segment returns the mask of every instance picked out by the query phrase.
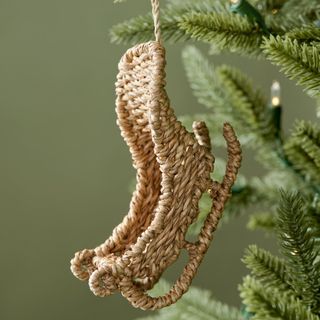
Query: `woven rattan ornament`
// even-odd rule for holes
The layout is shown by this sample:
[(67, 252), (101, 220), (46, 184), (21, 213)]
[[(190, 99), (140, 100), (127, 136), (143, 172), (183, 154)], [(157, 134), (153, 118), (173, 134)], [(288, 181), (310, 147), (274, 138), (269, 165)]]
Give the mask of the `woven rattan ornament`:
[[(204, 122), (194, 122), (193, 133), (188, 132), (177, 119), (170, 105), (165, 89), (165, 51), (160, 41), (159, 0), (152, 0), (156, 40), (138, 45), (128, 50), (119, 62), (119, 72), (116, 83), (118, 124), (132, 154), (133, 164), (137, 171), (137, 185), (130, 206), (129, 213), (103, 244), (94, 249), (86, 249), (76, 253), (71, 262), (71, 269), (74, 275), (81, 280), (88, 280), (90, 288), (95, 295), (103, 297), (118, 291), (136, 307), (143, 309), (158, 309), (174, 303), (187, 291), (208, 248), (237, 174), (241, 160), (241, 149), (232, 127), (228, 124), (224, 125), (224, 136), (227, 142), (228, 160), (225, 176), (220, 184), (211, 180), (214, 158), (211, 152), (211, 145), (207, 127)], [(151, 297), (148, 293), (167, 268), (178, 259), (180, 252), (184, 249), (188, 251), (189, 259), (180, 276), (167, 294), (159, 297)], [(185, 240), (187, 229), (197, 218), (199, 212), (198, 203), (204, 192), (209, 192), (212, 199), (212, 207), (206, 219), (196, 242), (192, 243)]]

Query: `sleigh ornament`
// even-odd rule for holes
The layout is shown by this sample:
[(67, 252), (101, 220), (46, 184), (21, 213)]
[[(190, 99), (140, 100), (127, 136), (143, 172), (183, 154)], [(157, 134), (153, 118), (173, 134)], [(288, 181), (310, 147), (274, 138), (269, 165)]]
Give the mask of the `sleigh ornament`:
[[(211, 152), (211, 144), (208, 130), (204, 122), (194, 122), (193, 133), (188, 132), (177, 119), (170, 105), (165, 89), (165, 50), (160, 41), (157, 1), (153, 0), (156, 40), (138, 45), (128, 50), (120, 61), (116, 87), (117, 98), (116, 103), (117, 121), (124, 139), (129, 147), (137, 174), (137, 185), (130, 204), (129, 212), (107, 240), (95, 249), (87, 249), (77, 252), (71, 262), (71, 269), (74, 275), (81, 280), (88, 280), (90, 289), (95, 295), (103, 297), (119, 291), (134, 306), (143, 309), (158, 309), (173, 304), (187, 291), (210, 244), (239, 169), (241, 161), (241, 147), (230, 124), (224, 124), (223, 133), (227, 143), (228, 159), (225, 175), (221, 183), (211, 180), (214, 158)], [(168, 293), (158, 297), (152, 297), (147, 293), (158, 281), (165, 270), (177, 260), (182, 250), (187, 250), (189, 259), (181, 274)], [(212, 200), (212, 205), (196, 241), (192, 243), (185, 239), (189, 226), (196, 221), (199, 213), (199, 201), (204, 192), (208, 192)]]

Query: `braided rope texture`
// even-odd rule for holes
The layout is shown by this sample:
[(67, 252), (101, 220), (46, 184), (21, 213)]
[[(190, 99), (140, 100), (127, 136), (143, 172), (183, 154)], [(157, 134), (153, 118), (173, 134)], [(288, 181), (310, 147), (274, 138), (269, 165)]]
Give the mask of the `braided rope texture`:
[[(211, 144), (208, 130), (204, 122), (194, 122), (193, 133), (188, 132), (177, 119), (170, 105), (165, 89), (165, 50), (158, 41), (138, 45), (128, 50), (119, 62), (119, 72), (116, 84), (116, 110), (118, 118), (117, 123), (132, 155), (133, 165), (137, 172), (137, 185), (130, 204), (129, 212), (107, 240), (95, 249), (86, 249), (76, 253), (71, 262), (71, 269), (74, 275), (81, 280), (88, 280), (89, 286), (95, 295), (103, 297), (118, 291), (135, 307), (143, 309), (159, 309), (170, 305), (178, 300), (188, 289), (206, 252), (213, 237), (241, 163), (241, 147), (230, 124), (224, 124), (224, 134), (228, 149), (228, 161), (225, 175), (221, 183), (212, 181), (211, 176), (213, 169), (214, 158), (211, 152)], [(167, 294), (159, 297), (151, 297), (148, 293), (168, 267), (177, 260), (183, 248), (189, 255), (189, 260), (178, 279)], [(204, 192), (208, 192), (212, 199), (212, 205), (196, 242), (192, 243), (185, 240), (188, 227), (196, 220), (199, 213), (199, 200)]]
[(159, 0), (151, 0), (152, 9), (152, 13), (154, 24), (154, 31), (155, 39), (157, 42), (161, 42), (161, 35), (160, 16), (160, 5)]

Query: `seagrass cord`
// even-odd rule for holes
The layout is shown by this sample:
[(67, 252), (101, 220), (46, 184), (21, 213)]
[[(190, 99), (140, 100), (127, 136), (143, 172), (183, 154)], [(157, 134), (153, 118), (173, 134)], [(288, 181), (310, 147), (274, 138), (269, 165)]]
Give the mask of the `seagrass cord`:
[[(223, 133), (227, 143), (228, 153), (228, 161), (225, 175), (221, 183), (211, 181), (214, 159), (211, 153), (211, 144), (208, 130), (204, 122), (194, 122), (193, 133), (188, 132), (177, 119), (170, 105), (165, 89), (165, 51), (160, 40), (159, 1), (152, 0), (156, 40), (138, 45), (128, 50), (120, 61), (116, 85), (116, 110), (118, 118), (117, 123), (132, 155), (133, 165), (137, 172), (137, 185), (130, 204), (129, 212), (107, 240), (95, 249), (86, 249), (76, 253), (71, 262), (71, 270), (76, 277), (82, 280), (88, 280), (90, 288), (96, 296), (106, 296), (118, 291), (131, 302), (133, 306), (143, 309), (158, 309), (174, 303), (187, 291), (209, 246), (234, 182), (241, 163), (241, 150), (240, 145), (230, 124), (225, 124)], [(189, 260), (179, 278), (168, 293), (159, 297), (148, 296), (148, 290), (153, 287), (167, 268), (177, 260), (182, 249), (188, 250)], [(189, 226), (196, 220), (199, 212), (199, 200), (204, 192), (208, 192), (212, 199), (212, 207), (206, 219), (196, 242), (192, 244), (184, 239)]]

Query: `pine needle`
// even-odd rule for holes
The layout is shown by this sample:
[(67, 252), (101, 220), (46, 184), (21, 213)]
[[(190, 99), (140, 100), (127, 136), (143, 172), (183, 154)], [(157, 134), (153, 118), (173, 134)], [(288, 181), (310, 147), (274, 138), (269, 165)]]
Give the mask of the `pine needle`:
[(251, 320), (283, 320), (281, 319), (290, 320), (319, 320), (320, 318), (314, 314), (295, 297), (280, 291), (275, 287), (269, 288), (271, 287), (266, 288), (262, 283), (247, 275), (243, 283), (240, 287), (241, 296), (245, 305), (246, 305), (247, 310), (254, 314)]
[(316, 312), (320, 312), (320, 266), (317, 261), (320, 251), (316, 248), (314, 239), (308, 227), (305, 211), (305, 206), (303, 200), (299, 194), (295, 193), (288, 193), (282, 192), (281, 196), (282, 200), (278, 212), (278, 237), (283, 254), (288, 258), (288, 263), (290, 267), (291, 271), (292, 286), (298, 296), (302, 297), (304, 304), (311, 307)]
[[(161, 10), (161, 31), (163, 40), (167, 40), (172, 42), (185, 41), (190, 39), (190, 35), (185, 32), (180, 26), (183, 16), (191, 12), (203, 13), (212, 12), (226, 12), (226, 6), (223, 0), (186, 0), (182, 1), (171, 1), (171, 3)], [(112, 42), (119, 44), (136, 44), (140, 42), (150, 41), (154, 38), (153, 33), (153, 21), (151, 13), (135, 17), (114, 26), (111, 30), (110, 34)]]
[(232, 52), (254, 55), (259, 55), (261, 52), (259, 48), (263, 37), (263, 32), (253, 23), (246, 18), (241, 16), (229, 13), (218, 13), (214, 12), (204, 13), (195, 13), (193, 12), (188, 14), (184, 15), (179, 25), (181, 29), (185, 31), (187, 35), (197, 40), (212, 43), (221, 50), (225, 49)]
[(273, 286), (277, 287), (281, 291), (285, 291), (292, 290), (290, 284), (290, 271), (286, 265), (285, 261), (274, 256), (269, 252), (265, 250), (259, 248), (255, 245), (251, 245), (246, 251), (243, 261), (250, 270), (255, 278), (267, 286)]
[(247, 227), (252, 230), (258, 230), (260, 229), (266, 232), (274, 232), (276, 227), (276, 217), (275, 213), (270, 210), (272, 212), (265, 212), (252, 214), (249, 218), (248, 222)]
[(262, 46), (267, 57), (272, 63), (281, 67), (281, 71), (285, 73), (289, 78), (297, 81), (297, 84), (303, 86), (305, 91), (312, 97), (319, 96), (320, 94), (320, 47), (316, 46), (311, 46), (304, 43), (300, 44), (296, 39), (293, 40), (287, 36), (283, 38), (279, 36), (277, 37), (270, 36), (270, 38), (265, 40), (264, 44)]
[(310, 181), (317, 189), (317, 186), (320, 182), (320, 129), (316, 126), (304, 121), (296, 122), (295, 128), (290, 138), (286, 143), (284, 147), (285, 153), (287, 157), (291, 164), (297, 172), (303, 176), (306, 182)]
[(274, 142), (275, 136), (275, 130), (274, 125), (271, 121), (271, 110), (267, 108), (268, 106), (267, 101), (261, 90), (253, 88), (253, 85), (249, 78), (237, 69), (227, 66), (224, 66), (217, 68), (216, 72), (219, 77), (221, 83), (221, 87), (225, 89), (225, 96), (230, 105), (232, 105), (232, 112), (237, 118), (237, 120), (241, 122), (243, 130), (246, 130), (250, 132), (255, 132), (259, 138), (267, 142)]

